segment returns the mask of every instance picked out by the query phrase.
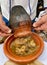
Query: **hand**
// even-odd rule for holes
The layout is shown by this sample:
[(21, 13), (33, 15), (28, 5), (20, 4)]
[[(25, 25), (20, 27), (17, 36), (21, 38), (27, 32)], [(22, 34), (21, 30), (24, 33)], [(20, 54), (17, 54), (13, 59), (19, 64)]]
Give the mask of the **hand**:
[(9, 36), (11, 31), (11, 29), (10, 28), (6, 26), (5, 22), (2, 20), (2, 16), (0, 14), (0, 36)]
[(39, 20), (40, 21), (35, 22), (33, 25), (34, 29), (37, 30), (45, 30), (43, 31), (47, 30), (47, 15), (42, 16)]

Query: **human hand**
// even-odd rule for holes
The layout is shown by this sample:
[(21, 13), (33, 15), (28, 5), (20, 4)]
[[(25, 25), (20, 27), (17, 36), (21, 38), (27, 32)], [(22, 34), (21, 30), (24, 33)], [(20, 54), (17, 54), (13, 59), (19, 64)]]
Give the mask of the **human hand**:
[(43, 31), (47, 30), (47, 14), (43, 16), (38, 20), (40, 21), (36, 21), (33, 25), (34, 29), (37, 30), (45, 30)]
[(2, 20), (2, 16), (0, 14), (0, 36), (5, 36), (5, 37), (10, 35), (11, 31), (11, 29), (10, 28), (6, 26), (5, 22)]

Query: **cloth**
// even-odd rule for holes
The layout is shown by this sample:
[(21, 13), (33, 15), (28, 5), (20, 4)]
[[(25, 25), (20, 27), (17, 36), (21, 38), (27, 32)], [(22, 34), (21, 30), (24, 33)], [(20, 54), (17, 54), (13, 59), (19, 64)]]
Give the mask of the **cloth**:
[[(38, 60), (44, 64), (45, 65), (47, 65), (47, 42), (44, 42), (44, 48), (43, 52), (38, 58)], [(4, 64), (8, 59), (5, 55), (3, 51), (3, 44), (0, 44), (0, 65), (4, 65)]]
[(9, 22), (4, 16), (2, 17), (4, 22), (5, 22), (7, 26), (9, 26)]
[[(11, 5), (12, 5), (11, 8), (14, 6), (20, 5), (24, 7), (28, 14), (30, 15), (30, 9), (31, 11), (31, 16), (30, 16), (32, 20), (34, 19), (36, 15), (36, 11), (37, 5), (38, 0), (25, 0), (26, 1), (22, 0), (18, 1), (20, 0), (11, 0)], [(10, 0), (0, 0), (0, 3), (2, 11), (2, 15), (9, 20), (10, 17), (9, 8), (10, 7), (9, 2)], [(44, 7), (47, 7), (47, 0), (44, 0)], [(30, 3), (28, 2), (30, 1)], [(30, 6), (28, 5), (30, 4)]]

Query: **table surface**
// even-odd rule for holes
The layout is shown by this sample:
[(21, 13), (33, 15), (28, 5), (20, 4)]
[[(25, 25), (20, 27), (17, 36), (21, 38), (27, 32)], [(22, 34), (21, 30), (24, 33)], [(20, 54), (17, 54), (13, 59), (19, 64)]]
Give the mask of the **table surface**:
[[(47, 65), (47, 42), (44, 42), (44, 49), (43, 53), (39, 56), (38, 60), (44, 64), (45, 65)], [(3, 51), (3, 44), (0, 44), (0, 65), (4, 65), (4, 64), (8, 59), (5, 55)]]

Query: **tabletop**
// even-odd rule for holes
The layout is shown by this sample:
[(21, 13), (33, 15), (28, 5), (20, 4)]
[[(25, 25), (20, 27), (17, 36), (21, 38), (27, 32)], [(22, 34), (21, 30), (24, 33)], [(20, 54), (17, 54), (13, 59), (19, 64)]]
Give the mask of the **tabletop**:
[[(44, 64), (45, 65), (47, 65), (47, 42), (44, 42), (44, 50), (40, 56), (39, 55), (38, 60)], [(5, 55), (3, 51), (3, 44), (0, 44), (0, 65), (4, 65), (4, 64), (8, 59)]]

